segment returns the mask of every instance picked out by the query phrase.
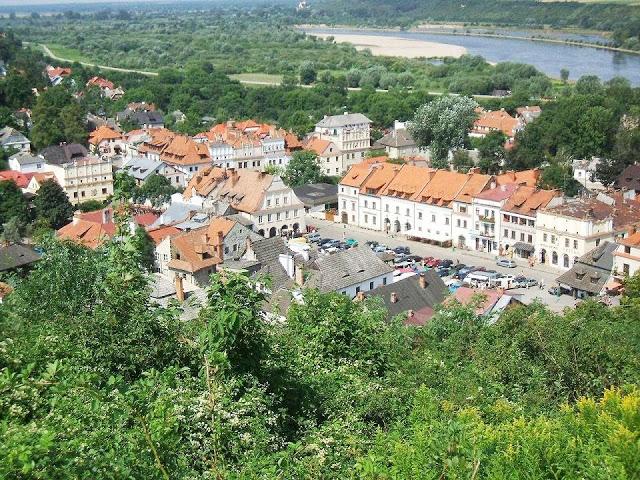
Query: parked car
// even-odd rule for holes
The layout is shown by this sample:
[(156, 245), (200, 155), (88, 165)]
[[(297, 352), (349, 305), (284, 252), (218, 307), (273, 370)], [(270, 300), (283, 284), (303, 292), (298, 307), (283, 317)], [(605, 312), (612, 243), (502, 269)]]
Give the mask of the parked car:
[(383, 244), (379, 244), (373, 248), (373, 251), (376, 253), (383, 253), (387, 251), (388, 249), (389, 248), (385, 245)]
[(397, 254), (404, 253), (402, 254), (408, 255), (411, 253), (410, 250), (410, 248), (406, 246), (398, 246), (393, 249), (393, 251)]
[(438, 259), (432, 258), (432, 259), (425, 263), (425, 265), (429, 267), (434, 268), (438, 267), (440, 264), (440, 260)]
[(413, 262), (404, 258), (400, 257), (395, 259), (394, 260), (393, 262), (394, 268), (405, 268), (413, 266)]
[(312, 243), (316, 243), (320, 241), (322, 238), (319, 233), (315, 232), (311, 233), (310, 232), (307, 236), (307, 240)]
[(451, 269), (455, 271), (456, 272), (458, 272), (466, 267), (466, 265), (461, 263), (459, 264), (455, 264), (451, 266)]
[(410, 260), (416, 263), (421, 263), (423, 258), (417, 255), (408, 255), (404, 257), (405, 259)]
[(462, 280), (470, 273), (474, 271), (478, 267), (472, 266), (465, 266), (459, 270), (456, 276), (461, 280)]
[(548, 293), (555, 296), (561, 296), (559, 295), (570, 293), (568, 290), (558, 286), (554, 286), (548, 289)]
[(366, 245), (373, 249), (379, 245), (379, 242), (372, 240), (368, 240), (367, 242), (366, 240)]
[(437, 274), (441, 277), (449, 276), (451, 272), (449, 268), (440, 268), (440, 267), (435, 270)]
[(496, 262), (496, 265), (503, 267), (511, 268), (515, 268), (516, 267), (516, 263), (514, 260), (505, 258), (498, 258)]
[(533, 287), (538, 285), (538, 281), (534, 279), (530, 278), (527, 278), (523, 276), (516, 276), (513, 282), (514, 284), (518, 288), (520, 288)]
[(329, 242), (332, 242), (333, 240), (334, 239), (326, 238), (321, 238), (316, 242), (319, 247), (320, 247)]
[(347, 244), (351, 247), (355, 247), (358, 246), (358, 241), (352, 238), (347, 238), (345, 242)]
[(448, 259), (443, 259), (445, 260), (441, 260), (440, 263), (441, 266), (445, 266), (448, 268), (450, 268), (453, 264), (454, 263), (452, 260)]

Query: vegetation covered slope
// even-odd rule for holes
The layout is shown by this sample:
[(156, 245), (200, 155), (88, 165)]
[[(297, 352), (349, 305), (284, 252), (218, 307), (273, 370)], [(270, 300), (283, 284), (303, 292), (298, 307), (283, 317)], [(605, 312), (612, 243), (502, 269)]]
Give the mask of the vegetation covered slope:
[(638, 383), (640, 379), (640, 302), (634, 278), (623, 307), (611, 309), (590, 301), (560, 316), (539, 305), (512, 310), (492, 326), (474, 313), (474, 308), (452, 305), (440, 310), (427, 327), (415, 330), (387, 320), (380, 301), (353, 302), (339, 294), (304, 293), (304, 304), (291, 306), (285, 322), (265, 322), (259, 312), (264, 298), (244, 276), (213, 277), (205, 307), (194, 322), (179, 321), (177, 304), (162, 308), (149, 303), (147, 277), (138, 265), (139, 253), (131, 239), (96, 253), (70, 244), (44, 242), (45, 257), (25, 279), (10, 279), (16, 289), (0, 307), (0, 472), (1, 478), (165, 478), (379, 478), (637, 478), (640, 473), (638, 442), (640, 428)]

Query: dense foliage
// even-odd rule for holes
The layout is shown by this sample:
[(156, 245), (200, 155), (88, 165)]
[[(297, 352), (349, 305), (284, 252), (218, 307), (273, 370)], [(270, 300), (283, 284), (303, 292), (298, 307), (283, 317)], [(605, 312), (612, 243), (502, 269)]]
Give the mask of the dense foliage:
[(141, 251), (123, 229), (119, 241), (96, 252), (69, 243), (44, 242), (45, 256), (26, 279), (11, 279), (16, 289), (0, 307), (0, 475), (4, 478), (391, 478), (512, 478), (526, 473), (527, 477), (636, 478), (640, 473), (638, 450), (640, 392), (630, 384), (640, 383), (640, 305), (632, 283), (623, 308), (608, 308), (592, 301), (558, 316), (539, 305), (511, 310), (492, 326), (474, 313), (474, 307), (451, 305), (438, 312), (426, 328), (416, 329), (386, 321), (386, 313), (378, 299), (354, 302), (342, 295), (305, 291), (303, 304), (292, 303), (284, 322), (263, 319), (264, 295), (250, 279), (235, 274), (213, 275), (205, 304), (197, 320), (180, 321), (178, 304), (161, 307), (149, 302), (149, 281), (141, 269)]

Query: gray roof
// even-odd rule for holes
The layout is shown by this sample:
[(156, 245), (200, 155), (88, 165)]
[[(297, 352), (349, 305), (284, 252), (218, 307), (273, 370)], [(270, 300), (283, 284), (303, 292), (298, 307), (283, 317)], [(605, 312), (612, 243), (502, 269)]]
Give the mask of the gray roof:
[(26, 152), (19, 152), (9, 157), (10, 160), (17, 161), (20, 166), (35, 164), (44, 162), (43, 159)]
[(392, 273), (393, 269), (384, 262), (368, 247), (358, 247), (320, 257), (313, 263), (314, 283), (321, 292), (338, 291), (383, 275)]
[(77, 144), (65, 144), (63, 145), (53, 145), (45, 148), (39, 152), (39, 156), (43, 157), (47, 163), (61, 165), (67, 163), (69, 163), (74, 160), (86, 157), (89, 152), (83, 145)]
[(333, 184), (323, 183), (318, 183), (314, 184), (303, 185), (292, 188), (295, 194), (305, 207), (311, 207), (319, 205), (334, 203), (338, 203), (338, 186)]
[[(393, 318), (399, 314), (411, 310), (416, 312), (427, 307), (432, 308), (436, 305), (442, 302), (449, 292), (446, 286), (440, 277), (432, 270), (425, 270), (423, 274), (427, 284), (426, 288), (421, 288), (418, 275), (411, 276), (390, 284), (376, 288), (367, 293), (367, 296), (373, 297), (376, 296), (381, 297), (387, 309), (389, 318)], [(397, 295), (397, 300), (395, 303), (391, 301), (392, 292)]]
[(29, 139), (26, 137), (19, 131), (11, 127), (5, 127), (0, 130), (0, 145), (4, 146), (18, 143), (16, 144), (30, 143)]
[(342, 127), (356, 124), (371, 123), (373, 122), (364, 115), (360, 113), (353, 113), (349, 114), (346, 114), (330, 116), (327, 116), (318, 122), (317, 126), (320, 127), (327, 128)]
[(11, 244), (9, 245), (0, 247), (0, 272), (10, 270), (28, 265), (40, 259), (40, 255), (32, 249), (22, 244)]
[(191, 204), (179, 203), (175, 202), (170, 204), (168, 208), (161, 215), (151, 227), (153, 228), (165, 225), (171, 225), (188, 220), (192, 212), (199, 210), (199, 207)]
[(256, 273), (260, 275), (268, 275), (271, 279), (273, 292), (285, 286), (293, 283), (293, 281), (289, 276), (280, 262), (279, 255), (282, 254), (296, 255), (287, 246), (282, 237), (272, 237), (252, 242), (251, 247), (255, 255), (258, 262), (260, 262), (260, 267)]
[(611, 274), (614, 262), (613, 253), (617, 249), (617, 244), (613, 242), (602, 242), (600, 245), (579, 258), (575, 263), (572, 268), (557, 278), (557, 282), (578, 290), (587, 292), (591, 294), (597, 294), (601, 291)]
[(156, 125), (163, 124), (164, 122), (163, 114), (158, 111), (132, 111), (127, 109), (117, 114), (117, 118), (119, 121), (128, 120), (141, 126), (144, 125)]
[(226, 217), (237, 222), (242, 225), (248, 228), (249, 228), (253, 227), (254, 223), (253, 221), (247, 218), (240, 214), (233, 214), (229, 215), (226, 215)]
[(128, 170), (129, 174), (138, 180), (143, 181), (153, 174), (157, 172), (159, 168), (163, 165), (163, 161), (151, 159), (146, 157), (135, 157), (128, 160), (123, 164), (122, 168)]
[(412, 147), (416, 146), (416, 142), (410, 134), (406, 129), (397, 129), (385, 135), (376, 142), (376, 144), (389, 147)]

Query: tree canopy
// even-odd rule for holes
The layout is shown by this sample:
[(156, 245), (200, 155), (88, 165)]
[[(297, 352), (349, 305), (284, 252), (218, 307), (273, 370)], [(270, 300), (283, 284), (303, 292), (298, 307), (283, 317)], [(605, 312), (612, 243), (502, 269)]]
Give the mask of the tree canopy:
[(287, 186), (292, 187), (324, 181), (324, 176), (318, 163), (315, 152), (305, 150), (293, 152), (292, 156), (284, 171), (283, 180)]

